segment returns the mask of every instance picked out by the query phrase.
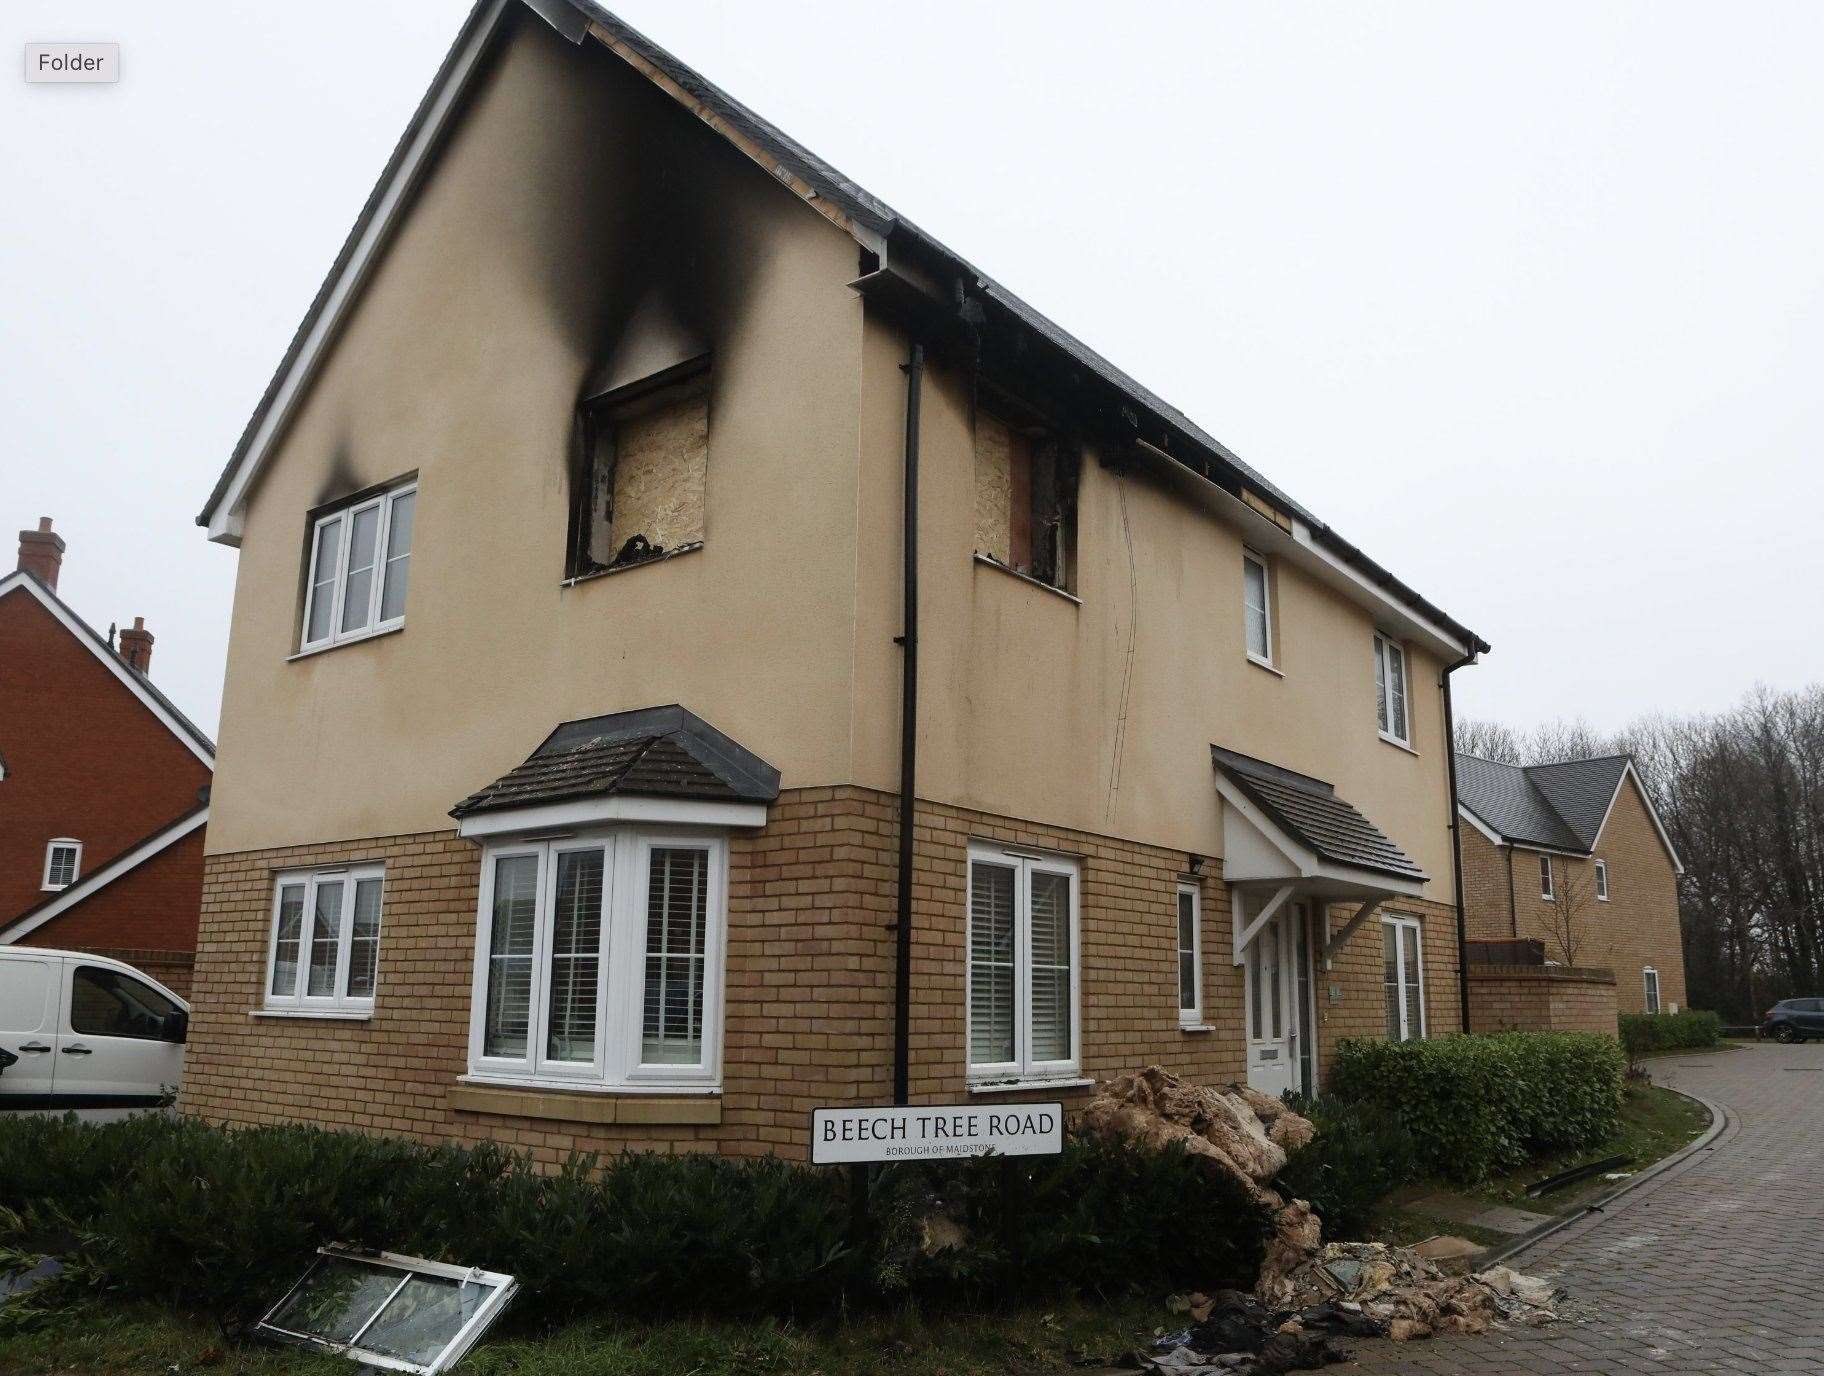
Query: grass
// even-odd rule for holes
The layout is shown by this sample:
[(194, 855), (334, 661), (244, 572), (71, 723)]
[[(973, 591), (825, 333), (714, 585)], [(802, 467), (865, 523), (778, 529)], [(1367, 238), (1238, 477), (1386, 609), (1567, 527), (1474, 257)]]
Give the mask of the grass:
[[(1436, 1182), (1426, 1182), (1398, 1191), (1376, 1222), (1375, 1236), (1384, 1241), (1410, 1243), (1438, 1233), (1461, 1236), (1489, 1247), (1510, 1240), (1511, 1236), (1426, 1213), (1415, 1201), (1446, 1192), (1455, 1199), (1478, 1206), (1504, 1205), (1540, 1214), (1561, 1215), (1573, 1211), (1592, 1196), (1614, 1185), (1600, 1174), (1535, 1199), (1525, 1194), (1527, 1185), (1583, 1164), (1619, 1155), (1629, 1159), (1620, 1169), (1634, 1173), (1672, 1154), (1699, 1136), (1710, 1125), (1708, 1111), (1681, 1095), (1636, 1079), (1625, 1083), (1620, 1125), (1614, 1134), (1594, 1148), (1547, 1157), (1467, 1191)], [(1700, 1054), (1684, 1050), (1673, 1055)]]
[[(770, 1323), (674, 1323), (639, 1326), (580, 1323), (547, 1336), (485, 1339), (458, 1368), (462, 1376), (890, 1376), (987, 1376), (991, 1373), (1046, 1376), (1114, 1362), (1174, 1320), (1158, 1303), (1131, 1301), (1096, 1306), (1074, 1301), (1050, 1309), (996, 1314), (901, 1311), (819, 1328)], [(343, 1359), (256, 1342), (227, 1343), (208, 1321), (148, 1306), (81, 1302), (50, 1311), (20, 1332), (0, 1324), (0, 1376), (288, 1376), (347, 1376), (355, 1369)]]

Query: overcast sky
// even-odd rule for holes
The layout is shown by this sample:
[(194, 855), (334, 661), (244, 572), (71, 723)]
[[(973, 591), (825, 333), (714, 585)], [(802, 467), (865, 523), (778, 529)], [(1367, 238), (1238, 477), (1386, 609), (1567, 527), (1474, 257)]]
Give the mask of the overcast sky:
[[(1824, 465), (1824, 81), (1824, 5), (1209, 4), (949, 3), (889, 12), (851, 6), (628, 0), (621, 14), (1164, 395), (1372, 555), (1494, 644), (1495, 653), (1458, 677), (1459, 712), (1525, 725), (1567, 714), (1612, 727), (1645, 710), (1714, 710), (1759, 681), (1789, 688), (1824, 678)], [(303, 7), (160, 0), (7, 0), (0, 34), (15, 63), (28, 40), (118, 40), (124, 76), (116, 86), (0, 86), (0, 525), (10, 532), (51, 514), (69, 542), (61, 591), (97, 627), (143, 614), (157, 637), (153, 677), (208, 730), (216, 719), (236, 555), (205, 540), (193, 519), (467, 7), (442, 0), (320, 0)]]

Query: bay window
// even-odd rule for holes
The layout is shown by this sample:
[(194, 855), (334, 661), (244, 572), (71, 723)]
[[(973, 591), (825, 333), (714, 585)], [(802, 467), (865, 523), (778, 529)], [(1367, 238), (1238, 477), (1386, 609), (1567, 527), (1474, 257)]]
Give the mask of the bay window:
[(474, 1079), (534, 1082), (573, 1088), (713, 1088), (719, 1075), (723, 928), (725, 921), (726, 847), (722, 838), (619, 830), (547, 840), (499, 841), (484, 852), (471, 1023), (470, 1075)]
[(373, 1005), (377, 976), (384, 869), (378, 865), (356, 865), (280, 874), (275, 884), (264, 1006), (269, 1011), (330, 1015), (367, 1013)]
[(1077, 1018), (1078, 872), (1075, 862), (1008, 851), (985, 845), (970, 848), (968, 932), (967, 1039), (970, 1078), (985, 1082), (1075, 1076), (1079, 1063)]
[(402, 626), (412, 553), (416, 485), (409, 482), (318, 517), (313, 526), (300, 650), (312, 650)]

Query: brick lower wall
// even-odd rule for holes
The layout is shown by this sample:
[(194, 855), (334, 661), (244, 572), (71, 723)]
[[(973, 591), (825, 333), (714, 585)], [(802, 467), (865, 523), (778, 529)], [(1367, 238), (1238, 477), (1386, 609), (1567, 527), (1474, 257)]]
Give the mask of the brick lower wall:
[[(426, 1139), (497, 1139), (553, 1161), (574, 1150), (649, 1149), (804, 1155), (810, 1109), (823, 1104), (887, 1102), (892, 1091), (896, 800), (868, 789), (789, 790), (772, 807), (764, 830), (731, 836), (722, 1096), (693, 1110), (616, 1096), (619, 1121), (588, 1123), (502, 1111), (509, 1097), (463, 1091), (481, 850), (447, 832), (209, 857), (182, 1110), (239, 1124), (297, 1119)], [(958, 1100), (966, 1095), (964, 964), (968, 843), (974, 838), (1060, 852), (1080, 861), (1082, 1068), (1089, 1078), (1156, 1063), (1206, 1082), (1242, 1077), (1242, 971), (1232, 963), (1229, 904), (1217, 861), (1202, 866), (1206, 1033), (1182, 1031), (1176, 1005), (1176, 888), (1188, 861), (1183, 852), (921, 802), (916, 819), (911, 1080), (915, 1102)], [(280, 869), (362, 861), (384, 862), (386, 883), (375, 1013), (364, 1022), (256, 1017), (267, 955), (273, 876)], [(1380, 922), (1367, 921), (1317, 981), (1319, 1049), (1325, 1060), (1340, 1037), (1383, 1033)], [(1454, 913), (1439, 903), (1398, 904), (1423, 920), (1427, 1030), (1458, 1030)], [(696, 1113), (716, 1121), (654, 1122)]]
[(1471, 965), (1467, 968), (1470, 987), (1471, 1031), (1479, 1033), (1509, 1031), (1575, 1031), (1617, 1035), (1617, 982), (1615, 974), (1607, 969), (1558, 966)]

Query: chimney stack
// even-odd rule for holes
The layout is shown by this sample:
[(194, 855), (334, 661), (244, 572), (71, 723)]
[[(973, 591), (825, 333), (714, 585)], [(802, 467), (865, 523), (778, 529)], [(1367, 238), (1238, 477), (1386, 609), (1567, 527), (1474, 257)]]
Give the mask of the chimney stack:
[(154, 638), (152, 634), (144, 628), (144, 617), (134, 617), (133, 627), (120, 630), (118, 637), (119, 653), (128, 665), (143, 675), (148, 674)]
[(52, 518), (40, 517), (37, 531), (28, 530), (19, 532), (19, 548), (17, 568), (35, 576), (52, 590), (56, 590), (63, 553), (66, 547), (64, 540), (52, 531)]

